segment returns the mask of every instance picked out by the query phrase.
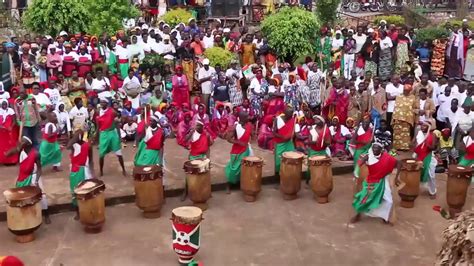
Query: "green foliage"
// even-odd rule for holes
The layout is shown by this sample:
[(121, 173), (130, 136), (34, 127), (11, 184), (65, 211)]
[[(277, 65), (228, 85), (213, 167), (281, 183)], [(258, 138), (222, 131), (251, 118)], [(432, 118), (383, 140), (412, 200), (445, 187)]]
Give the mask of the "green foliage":
[(177, 9), (173, 9), (165, 13), (165, 14), (162, 18), (172, 29), (180, 23), (187, 23), (189, 19), (193, 17), (191, 12), (188, 11), (184, 9), (178, 8)]
[(83, 0), (33, 0), (32, 4), (27, 9), (23, 17), (25, 26), (30, 30), (37, 33), (46, 34), (57, 36), (60, 31), (64, 30), (69, 33), (75, 33), (85, 31), (87, 30), (89, 15), (84, 7)]
[(236, 59), (235, 55), (229, 51), (219, 47), (213, 47), (205, 50), (204, 54), (206, 58), (208, 58), (210, 62), (210, 65), (214, 67), (218, 65), (222, 66), (224, 68), (228, 67), (233, 59)]
[(379, 24), (381, 20), (386, 20), (388, 25), (393, 24), (397, 26), (400, 26), (405, 24), (405, 18), (399, 15), (390, 15), (388, 16), (377, 16), (374, 21), (374, 22), (377, 26)]
[(421, 43), (427, 40), (430, 44), (433, 40), (437, 39), (448, 38), (449, 34), (449, 32), (445, 29), (441, 27), (425, 27), (427, 28), (418, 29), (416, 33), (417, 41)]
[(337, 9), (341, 1), (342, 0), (318, 0), (316, 3), (316, 12), (319, 18), (323, 24), (331, 24), (335, 22), (337, 13)]
[(316, 35), (320, 25), (318, 20), (314, 14), (305, 10), (295, 7), (285, 7), (276, 13), (266, 17), (262, 23), (261, 26), (262, 31), (267, 38), (269, 46), (276, 51), (277, 54), (289, 61), (293, 61), (300, 56), (310, 54), (314, 52), (314, 44)]
[(157, 54), (147, 54), (140, 64), (140, 68), (143, 70), (150, 69), (156, 67), (160, 70), (160, 73), (162, 71), (165, 64), (165, 61), (162, 56), (161, 56)]
[(140, 14), (137, 8), (131, 5), (129, 0), (83, 0), (86, 1), (86, 6), (89, 11), (88, 13), (91, 14), (90, 23), (88, 23), (88, 33), (98, 35), (104, 32), (111, 34), (122, 28), (122, 20), (125, 18), (134, 18), (140, 15)]

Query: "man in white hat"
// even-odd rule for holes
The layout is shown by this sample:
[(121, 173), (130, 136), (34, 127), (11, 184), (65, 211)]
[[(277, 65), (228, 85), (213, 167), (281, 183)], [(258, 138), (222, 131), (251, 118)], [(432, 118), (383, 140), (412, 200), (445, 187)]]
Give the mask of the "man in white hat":
[(152, 50), (156, 53), (161, 55), (165, 59), (170, 60), (174, 60), (176, 52), (176, 50), (174, 46), (170, 41), (170, 36), (168, 35), (163, 35), (163, 37), (162, 41), (152, 46)]
[(209, 102), (210, 96), (212, 92), (212, 79), (216, 76), (216, 72), (214, 68), (210, 66), (210, 62), (209, 59), (205, 58), (202, 62), (203, 66), (199, 68), (198, 73), (198, 82), (201, 86), (202, 94), (202, 101), (206, 106), (207, 110), (209, 110)]

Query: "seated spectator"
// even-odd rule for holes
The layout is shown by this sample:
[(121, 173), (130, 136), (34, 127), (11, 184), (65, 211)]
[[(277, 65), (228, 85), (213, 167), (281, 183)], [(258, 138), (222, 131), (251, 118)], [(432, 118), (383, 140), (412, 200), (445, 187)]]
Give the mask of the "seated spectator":
[(388, 128), (388, 126), (387, 121), (382, 119), (381, 121), (380, 119), (380, 126), (377, 130), (376, 128), (374, 135), (375, 141), (383, 145), (386, 150), (390, 151), (392, 147), (392, 135)]
[(347, 145), (350, 140), (352, 135), (346, 126), (341, 124), (338, 117), (334, 116), (331, 122), (331, 125), (329, 129), (332, 137), (332, 142), (330, 148), (332, 156), (337, 157), (344, 160), (348, 158), (348, 152)]
[(124, 132), (125, 133), (122, 139), (123, 139), (124, 142), (129, 141), (130, 141), (134, 142), (134, 147), (136, 146), (135, 142), (136, 138), (136, 136), (138, 125), (131, 117), (127, 117), (126, 119), (126, 123), (124, 123), (122, 129)]
[(133, 119), (137, 114), (137, 113), (136, 109), (132, 108), (131, 103), (130, 101), (126, 101), (122, 110), (121, 109), (121, 114), (122, 120), (125, 124), (128, 120), (128, 118), (132, 118)]

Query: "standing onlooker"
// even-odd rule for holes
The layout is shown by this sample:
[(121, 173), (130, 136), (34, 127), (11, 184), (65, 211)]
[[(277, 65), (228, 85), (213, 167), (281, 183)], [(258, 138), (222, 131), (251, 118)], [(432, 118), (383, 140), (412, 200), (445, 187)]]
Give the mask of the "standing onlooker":
[(198, 75), (198, 82), (201, 84), (202, 100), (201, 102), (205, 104), (208, 111), (209, 109), (209, 101), (212, 90), (212, 80), (214, 77), (216, 73), (215, 69), (209, 65), (210, 63), (209, 58), (208, 60), (207, 58), (203, 60), (203, 67), (199, 68)]
[(389, 127), (392, 125), (392, 116), (394, 112), (395, 107), (395, 103), (396, 97), (402, 94), (403, 92), (403, 86), (400, 82), (400, 76), (396, 74), (392, 76), (392, 82), (387, 84), (385, 90), (387, 94), (387, 120)]
[[(23, 126), (23, 135), (29, 138), (32, 142), (33, 147), (37, 149), (39, 148), (38, 136), (39, 132), (39, 125), (41, 120), (40, 113), (37, 106), (36, 101), (32, 95), (27, 95), (25, 90), (23, 88), (20, 92), (19, 98), (15, 106), (15, 110), (17, 119), (20, 123), (20, 126)], [(39, 90), (39, 83), (33, 83), (33, 89)]]
[(242, 104), (243, 100), (243, 93), (240, 85), (240, 81), (242, 77), (242, 73), (240, 69), (238, 69), (238, 61), (236, 60), (232, 60), (230, 66), (230, 68), (226, 71), (225, 75), (226, 75), (228, 80), (229, 90), (230, 101), (232, 104), (232, 106), (239, 106)]
[(411, 94), (412, 86), (407, 84), (403, 89), (403, 94), (396, 97), (393, 116), (393, 145), (394, 149), (398, 150), (402, 150), (406, 151), (410, 149), (410, 145), (412, 138), (412, 134), (415, 124), (416, 120), (416, 116), (419, 112), (419, 108), (418, 103), (415, 96)]
[(71, 119), (72, 123), (72, 128), (73, 132), (75, 132), (80, 129), (81, 130), (86, 130), (86, 121), (90, 115), (85, 107), (83, 107), (83, 102), (81, 98), (75, 98), (74, 101), (74, 106), (69, 113), (69, 118)]

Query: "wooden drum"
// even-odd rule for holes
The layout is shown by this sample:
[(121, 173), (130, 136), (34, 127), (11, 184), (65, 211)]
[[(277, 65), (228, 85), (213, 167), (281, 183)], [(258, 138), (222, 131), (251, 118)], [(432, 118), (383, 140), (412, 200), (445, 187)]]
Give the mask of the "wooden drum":
[(262, 176), (263, 158), (252, 156), (242, 158), (240, 187), (243, 192), (245, 202), (252, 202), (256, 201), (257, 196), (261, 189)]
[(134, 181), (135, 194), (136, 198), (136, 204), (143, 212), (143, 216), (146, 218), (156, 218), (160, 217), (160, 213), (162, 206), (164, 197), (163, 184), (162, 178), (163, 174), (162, 167), (157, 165), (152, 165), (148, 166), (135, 166), (133, 171)]
[(457, 213), (461, 212), (465, 202), (468, 188), (471, 182), (471, 178), (474, 170), (470, 167), (461, 166), (457, 165), (451, 165), (448, 170), (447, 191), (447, 202), (451, 216), (454, 217)]
[(280, 191), (282, 192), (284, 200), (293, 200), (297, 198), (297, 194), (301, 187), (302, 171), (302, 167), (304, 155), (299, 152), (283, 152), (282, 156), (280, 168)]
[(183, 167), (186, 173), (186, 180), (189, 196), (194, 205), (204, 211), (208, 208), (207, 200), (211, 197), (211, 188), (210, 165), (210, 159), (202, 159), (200, 160), (193, 160), (185, 162)]
[(328, 203), (328, 195), (332, 192), (333, 188), (333, 180), (331, 162), (331, 158), (324, 156), (311, 156), (308, 160), (310, 171), (311, 176), (310, 183), (316, 201), (321, 204)]
[(200, 247), (200, 226), (202, 219), (202, 210), (199, 208), (190, 206), (188, 207), (179, 207), (172, 210), (172, 215), (171, 219), (172, 223), (172, 243), (173, 249), (178, 256), (178, 261), (182, 264), (188, 265), (193, 259)]
[(105, 221), (105, 197), (104, 195), (105, 185), (103, 181), (96, 179), (91, 179), (82, 181), (78, 184), (74, 191), (76, 198), (78, 202), (79, 213), (79, 217), (81, 222), (84, 226), (84, 230), (88, 233), (97, 233), (101, 232), (103, 225)]
[(368, 175), (368, 167), (366, 163), (359, 165), (359, 178), (356, 178), (356, 183), (354, 193), (354, 195), (361, 191), (363, 186), (363, 182), (367, 179)]
[(34, 232), (42, 225), (42, 211), (40, 202), (42, 197), (42, 192), (40, 188), (33, 186), (26, 186), (24, 187), (14, 188), (4, 191), (4, 195), (7, 203), (6, 209), (7, 215), (7, 222), (8, 228), (12, 233), (16, 235), (16, 241), (20, 243), (25, 243), (33, 241), (35, 239)]
[(398, 191), (398, 193), (401, 199), (400, 206), (406, 208), (413, 208), (415, 200), (419, 194), (420, 181), (421, 169), (421, 164), (415, 160), (411, 159), (402, 159), (402, 165), (400, 173), (400, 180), (406, 185)]

